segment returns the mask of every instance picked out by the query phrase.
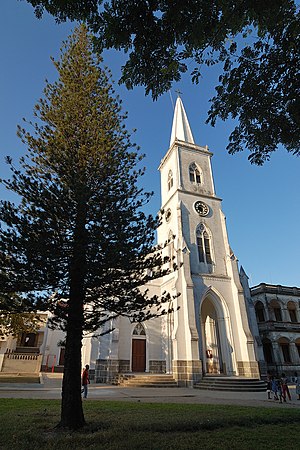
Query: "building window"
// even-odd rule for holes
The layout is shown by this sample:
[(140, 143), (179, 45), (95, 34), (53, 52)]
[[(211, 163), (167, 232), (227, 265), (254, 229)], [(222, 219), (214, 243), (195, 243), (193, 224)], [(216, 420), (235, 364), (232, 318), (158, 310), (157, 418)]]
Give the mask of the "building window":
[(168, 190), (170, 190), (173, 186), (173, 174), (171, 170), (170, 170), (168, 174)]
[(263, 340), (263, 350), (264, 356), (266, 363), (270, 363), (269, 364), (274, 362), (273, 353), (273, 349), (272, 344), (269, 340), (265, 340), (264, 342)]
[(201, 184), (201, 178), (200, 171), (196, 164), (194, 163), (192, 163), (189, 167), (189, 176), (190, 182), (198, 184)]
[(290, 318), (290, 321), (294, 323), (299, 321), (297, 319), (296, 307), (294, 303), (295, 302), (288, 302), (288, 310)]
[(274, 307), (274, 310), (275, 320), (281, 322), (282, 320), (281, 308), (279, 307)]
[(282, 322), (282, 316), (280, 304), (277, 301), (273, 300), (270, 305), (271, 306), (273, 310), (274, 318), (275, 321)]
[(197, 228), (196, 237), (197, 245), (199, 262), (201, 263), (212, 264), (211, 247), (211, 241), (209, 235), (206, 230), (203, 224), (202, 224)]
[(258, 322), (264, 322), (265, 320), (264, 307), (262, 303), (263, 302), (258, 301), (255, 305), (255, 309), (256, 317)]
[(283, 359), (285, 363), (289, 363), (291, 362), (290, 353), (289, 344), (287, 343), (281, 343), (280, 346), (282, 351)]

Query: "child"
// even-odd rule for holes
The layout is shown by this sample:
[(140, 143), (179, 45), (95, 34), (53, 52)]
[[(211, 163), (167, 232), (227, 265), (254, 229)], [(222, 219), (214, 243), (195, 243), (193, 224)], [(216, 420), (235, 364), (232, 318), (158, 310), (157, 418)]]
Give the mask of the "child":
[(281, 380), (279, 379), (276, 380), (277, 386), (277, 391), (280, 403), (282, 403), (282, 389)]
[(271, 389), (274, 395), (274, 400), (278, 400), (278, 386), (277, 381), (273, 375), (271, 378)]

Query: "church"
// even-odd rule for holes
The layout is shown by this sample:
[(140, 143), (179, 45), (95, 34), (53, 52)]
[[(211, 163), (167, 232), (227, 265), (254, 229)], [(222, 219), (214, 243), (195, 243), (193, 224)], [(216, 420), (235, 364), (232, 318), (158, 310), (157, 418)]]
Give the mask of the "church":
[(163, 222), (158, 231), (158, 243), (169, 242), (166, 251), (169, 257), (175, 260), (180, 269), (147, 286), (151, 294), (159, 294), (165, 290), (175, 295), (181, 294), (169, 306), (174, 310), (167, 315), (141, 324), (131, 324), (126, 318), (119, 318), (112, 324), (115, 331), (98, 339), (87, 339), (83, 344), (83, 362), (90, 362), (95, 369), (95, 379), (103, 382), (111, 380), (119, 373), (138, 372), (163, 373), (171, 373), (179, 386), (192, 386), (206, 374), (218, 374), (256, 378), (260, 378), (259, 359), (263, 360), (262, 350), (255, 340), (249, 325), (249, 314), (253, 313), (247, 303), (239, 275), (237, 260), (231, 249), (228, 239), (225, 217), (222, 209), (221, 200), (215, 193), (211, 162), (212, 154), (208, 148), (195, 144), (187, 116), (181, 98), (178, 97), (175, 105), (170, 145), (159, 166), (161, 181), (161, 208), (164, 212)]
[[(247, 276), (242, 267), (239, 271), (237, 259), (230, 247), (221, 200), (215, 193), (211, 160), (213, 155), (208, 148), (195, 143), (182, 100), (178, 96), (175, 107), (169, 148), (160, 163), (162, 223), (158, 230), (158, 243), (169, 242), (164, 251), (178, 265), (179, 269), (145, 286), (153, 296), (167, 290), (175, 299), (167, 306), (171, 312), (164, 316), (136, 325), (123, 316), (106, 325), (115, 331), (101, 336), (84, 336), (82, 351), (82, 365), (90, 364), (92, 378), (97, 382), (112, 382), (123, 374), (145, 373), (158, 374), (170, 374), (179, 386), (192, 387), (207, 375), (220, 375), (226, 377), (256, 378), (265, 377), (268, 370), (274, 373), (285, 372), (291, 376), (300, 368), (300, 288), (263, 284), (249, 288)], [(62, 371), (64, 362), (64, 332), (47, 327), (47, 315), (43, 316), (39, 333), (24, 333), (17, 339), (10, 337), (0, 343), (0, 371), (9, 372), (20, 359), (19, 371), (42, 370)]]

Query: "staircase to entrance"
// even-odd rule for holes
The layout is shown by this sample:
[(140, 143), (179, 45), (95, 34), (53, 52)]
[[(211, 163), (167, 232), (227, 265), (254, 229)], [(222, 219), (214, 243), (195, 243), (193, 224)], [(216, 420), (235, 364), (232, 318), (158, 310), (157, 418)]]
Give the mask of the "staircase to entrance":
[(178, 385), (172, 375), (166, 374), (159, 374), (137, 373), (133, 374), (131, 373), (129, 374), (119, 374), (115, 380), (114, 384), (121, 385), (125, 387), (138, 387), (167, 388), (167, 387), (171, 388), (178, 387)]
[(205, 376), (201, 381), (194, 385), (194, 388), (206, 390), (228, 391), (241, 392), (262, 392), (266, 391), (266, 383), (259, 379), (254, 378), (236, 377), (209, 376)]

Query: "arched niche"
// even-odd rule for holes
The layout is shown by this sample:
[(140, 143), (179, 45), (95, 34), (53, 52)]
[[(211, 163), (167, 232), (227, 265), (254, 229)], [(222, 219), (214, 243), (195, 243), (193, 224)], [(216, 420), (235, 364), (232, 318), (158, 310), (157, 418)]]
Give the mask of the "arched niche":
[[(233, 374), (233, 348), (230, 342), (230, 325), (224, 314), (225, 309), (223, 303), (218, 295), (213, 290), (209, 290), (201, 303), (200, 314), (203, 347), (202, 351), (203, 369), (205, 374)], [(228, 314), (226, 311), (226, 316), (228, 319)]]

